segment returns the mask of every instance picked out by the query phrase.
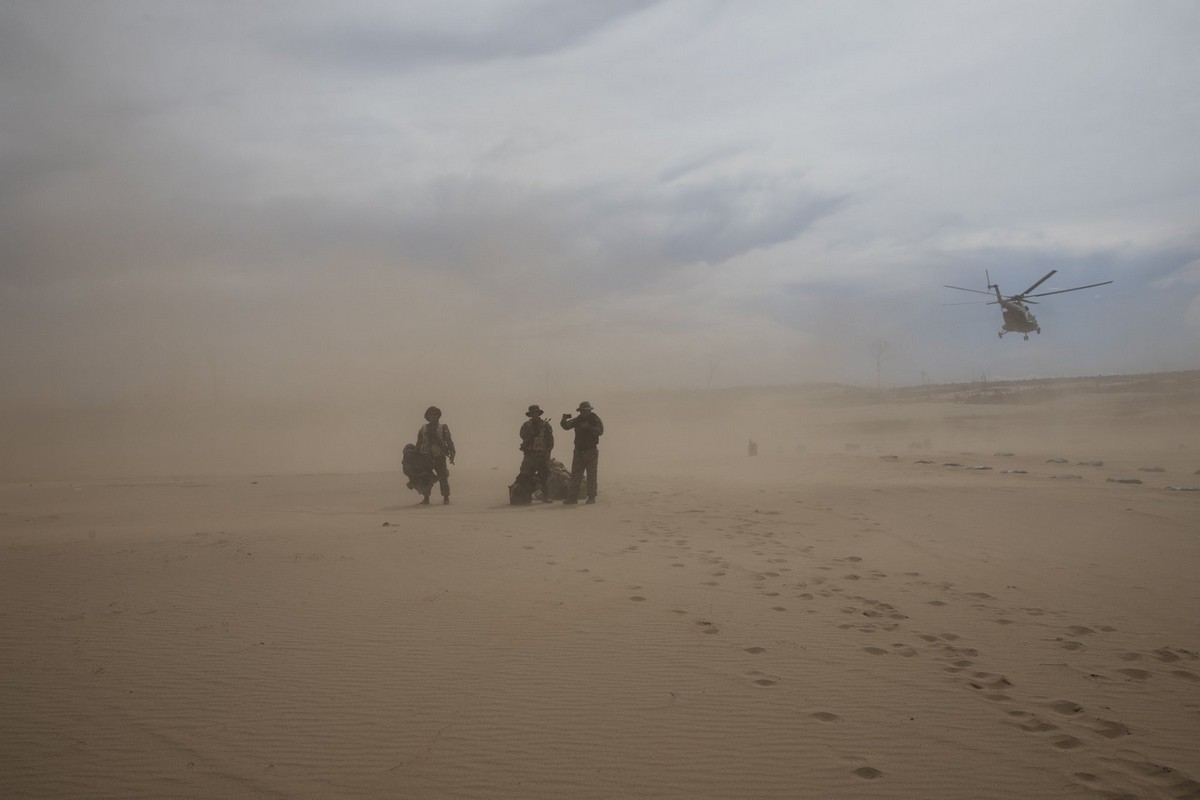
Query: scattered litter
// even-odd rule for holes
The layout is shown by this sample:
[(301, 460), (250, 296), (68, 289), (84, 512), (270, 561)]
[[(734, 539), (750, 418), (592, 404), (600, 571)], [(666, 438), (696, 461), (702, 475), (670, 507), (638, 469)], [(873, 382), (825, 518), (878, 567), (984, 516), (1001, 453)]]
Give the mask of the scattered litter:
[(1051, 475), (1050, 478), (1053, 479), (1076, 480), (1082, 479), (1082, 476), (1075, 474), (1060, 474), (1056, 475)]
[(1113, 478), (1111, 477), (1106, 479), (1106, 482), (1111, 482), (1125, 484), (1143, 484), (1142, 480), (1135, 478)]
[(1165, 488), (1172, 491), (1193, 492), (1200, 492), (1200, 486), (1193, 486), (1191, 485), (1183, 486), (1172, 485)]
[(921, 460), (917, 460), (913, 463), (922, 464), (931, 464), (936, 463), (930, 460), (922, 459)]
[(1138, 468), (1138, 471), (1147, 472), (1157, 473), (1166, 472), (1165, 468), (1158, 466), (1144, 466)]
[(946, 462), (942, 465), (944, 466), (951, 467), (958, 467), (962, 466), (962, 464), (957, 462)]
[(1015, 454), (1011, 452), (998, 452), (993, 455), (1000, 457), (1013, 457)]
[(993, 467), (985, 465), (974, 465), (969, 468), (972, 470), (992, 470)]
[(1009, 474), (1027, 474), (1027, 470), (1018, 468), (1008, 469), (1002, 470), (1002, 473)]
[(1105, 466), (1103, 460), (1089, 460), (1085, 461), (1078, 462), (1078, 465), (1086, 466), (1099, 467)]
[(1062, 458), (1057, 458), (1053, 458), (1047, 459), (1046, 463), (1050, 463), (1063, 464), (1069, 463), (1068, 459)]

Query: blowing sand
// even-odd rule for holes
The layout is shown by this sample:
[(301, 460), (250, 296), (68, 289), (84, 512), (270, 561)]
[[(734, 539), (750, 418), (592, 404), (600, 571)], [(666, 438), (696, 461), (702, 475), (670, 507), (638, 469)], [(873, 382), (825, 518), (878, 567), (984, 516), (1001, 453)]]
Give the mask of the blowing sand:
[[(1196, 393), (1137, 393), (1028, 386), (1028, 398), (927, 394), (850, 407), (845, 397), (705, 394), (669, 400), (675, 417), (596, 403), (609, 431), (602, 443), (599, 504), (509, 507), (504, 487), (518, 463), (462, 463), (452, 474), (454, 504), (419, 508), (397, 473), (17, 482), (0, 485), (0, 796), (7, 798), (628, 798), (1199, 798), (1200, 790), (1200, 491), (1200, 440)], [(656, 423), (670, 444), (638, 457)], [(742, 421), (709, 434), (708, 421), (724, 416)], [(750, 435), (761, 445), (758, 458), (745, 456)]]

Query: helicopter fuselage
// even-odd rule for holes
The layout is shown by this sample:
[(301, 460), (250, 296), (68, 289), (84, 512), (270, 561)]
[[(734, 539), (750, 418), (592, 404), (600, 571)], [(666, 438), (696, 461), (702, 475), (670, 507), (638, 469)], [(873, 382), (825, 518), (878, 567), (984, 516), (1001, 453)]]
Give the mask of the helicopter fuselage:
[(1035, 317), (1025, 304), (1015, 301), (1002, 301), (1003, 325), (1004, 331), (1025, 333), (1034, 332), (1040, 332), (1040, 327)]

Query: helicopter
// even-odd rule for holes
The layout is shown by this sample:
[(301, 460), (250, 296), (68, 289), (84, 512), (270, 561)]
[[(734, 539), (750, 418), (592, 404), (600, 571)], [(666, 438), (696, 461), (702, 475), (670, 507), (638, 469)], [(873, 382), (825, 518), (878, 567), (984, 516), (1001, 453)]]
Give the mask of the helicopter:
[(1005, 333), (1023, 333), (1024, 340), (1028, 341), (1030, 332), (1040, 333), (1041, 329), (1034, 315), (1029, 309), (1027, 304), (1037, 304), (1030, 297), (1040, 297), (1102, 286), (1113, 283), (1109, 281), (1066, 289), (1036, 293), (1032, 293), (1047, 280), (1056, 274), (1057, 270), (1052, 270), (1023, 292), (1015, 295), (1002, 296), (998, 285), (990, 282), (990, 275), (985, 271), (988, 291), (945, 285), (943, 287), (983, 294), (989, 294), (994, 291), (996, 299), (988, 301), (975, 301), (987, 304), (1000, 304), (1003, 317), (1002, 327), (997, 336), (1002, 339)]

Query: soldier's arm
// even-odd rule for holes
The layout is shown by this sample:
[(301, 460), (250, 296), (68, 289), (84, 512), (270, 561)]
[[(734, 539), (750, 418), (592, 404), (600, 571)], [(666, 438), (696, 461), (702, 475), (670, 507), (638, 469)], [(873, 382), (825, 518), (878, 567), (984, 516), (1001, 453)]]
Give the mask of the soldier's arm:
[(597, 415), (593, 415), (594, 419), (594, 423), (593, 427), (597, 436), (603, 435), (604, 431), (604, 426), (602, 420)]
[(445, 442), (447, 450), (447, 455), (452, 462), (456, 456), (456, 448), (454, 443), (448, 426), (444, 427)]
[(553, 427), (548, 421), (545, 426), (546, 450), (548, 452), (554, 448), (554, 438)]
[(562, 428), (566, 430), (570, 430), (574, 428), (579, 418), (564, 417), (560, 420), (560, 424)]

